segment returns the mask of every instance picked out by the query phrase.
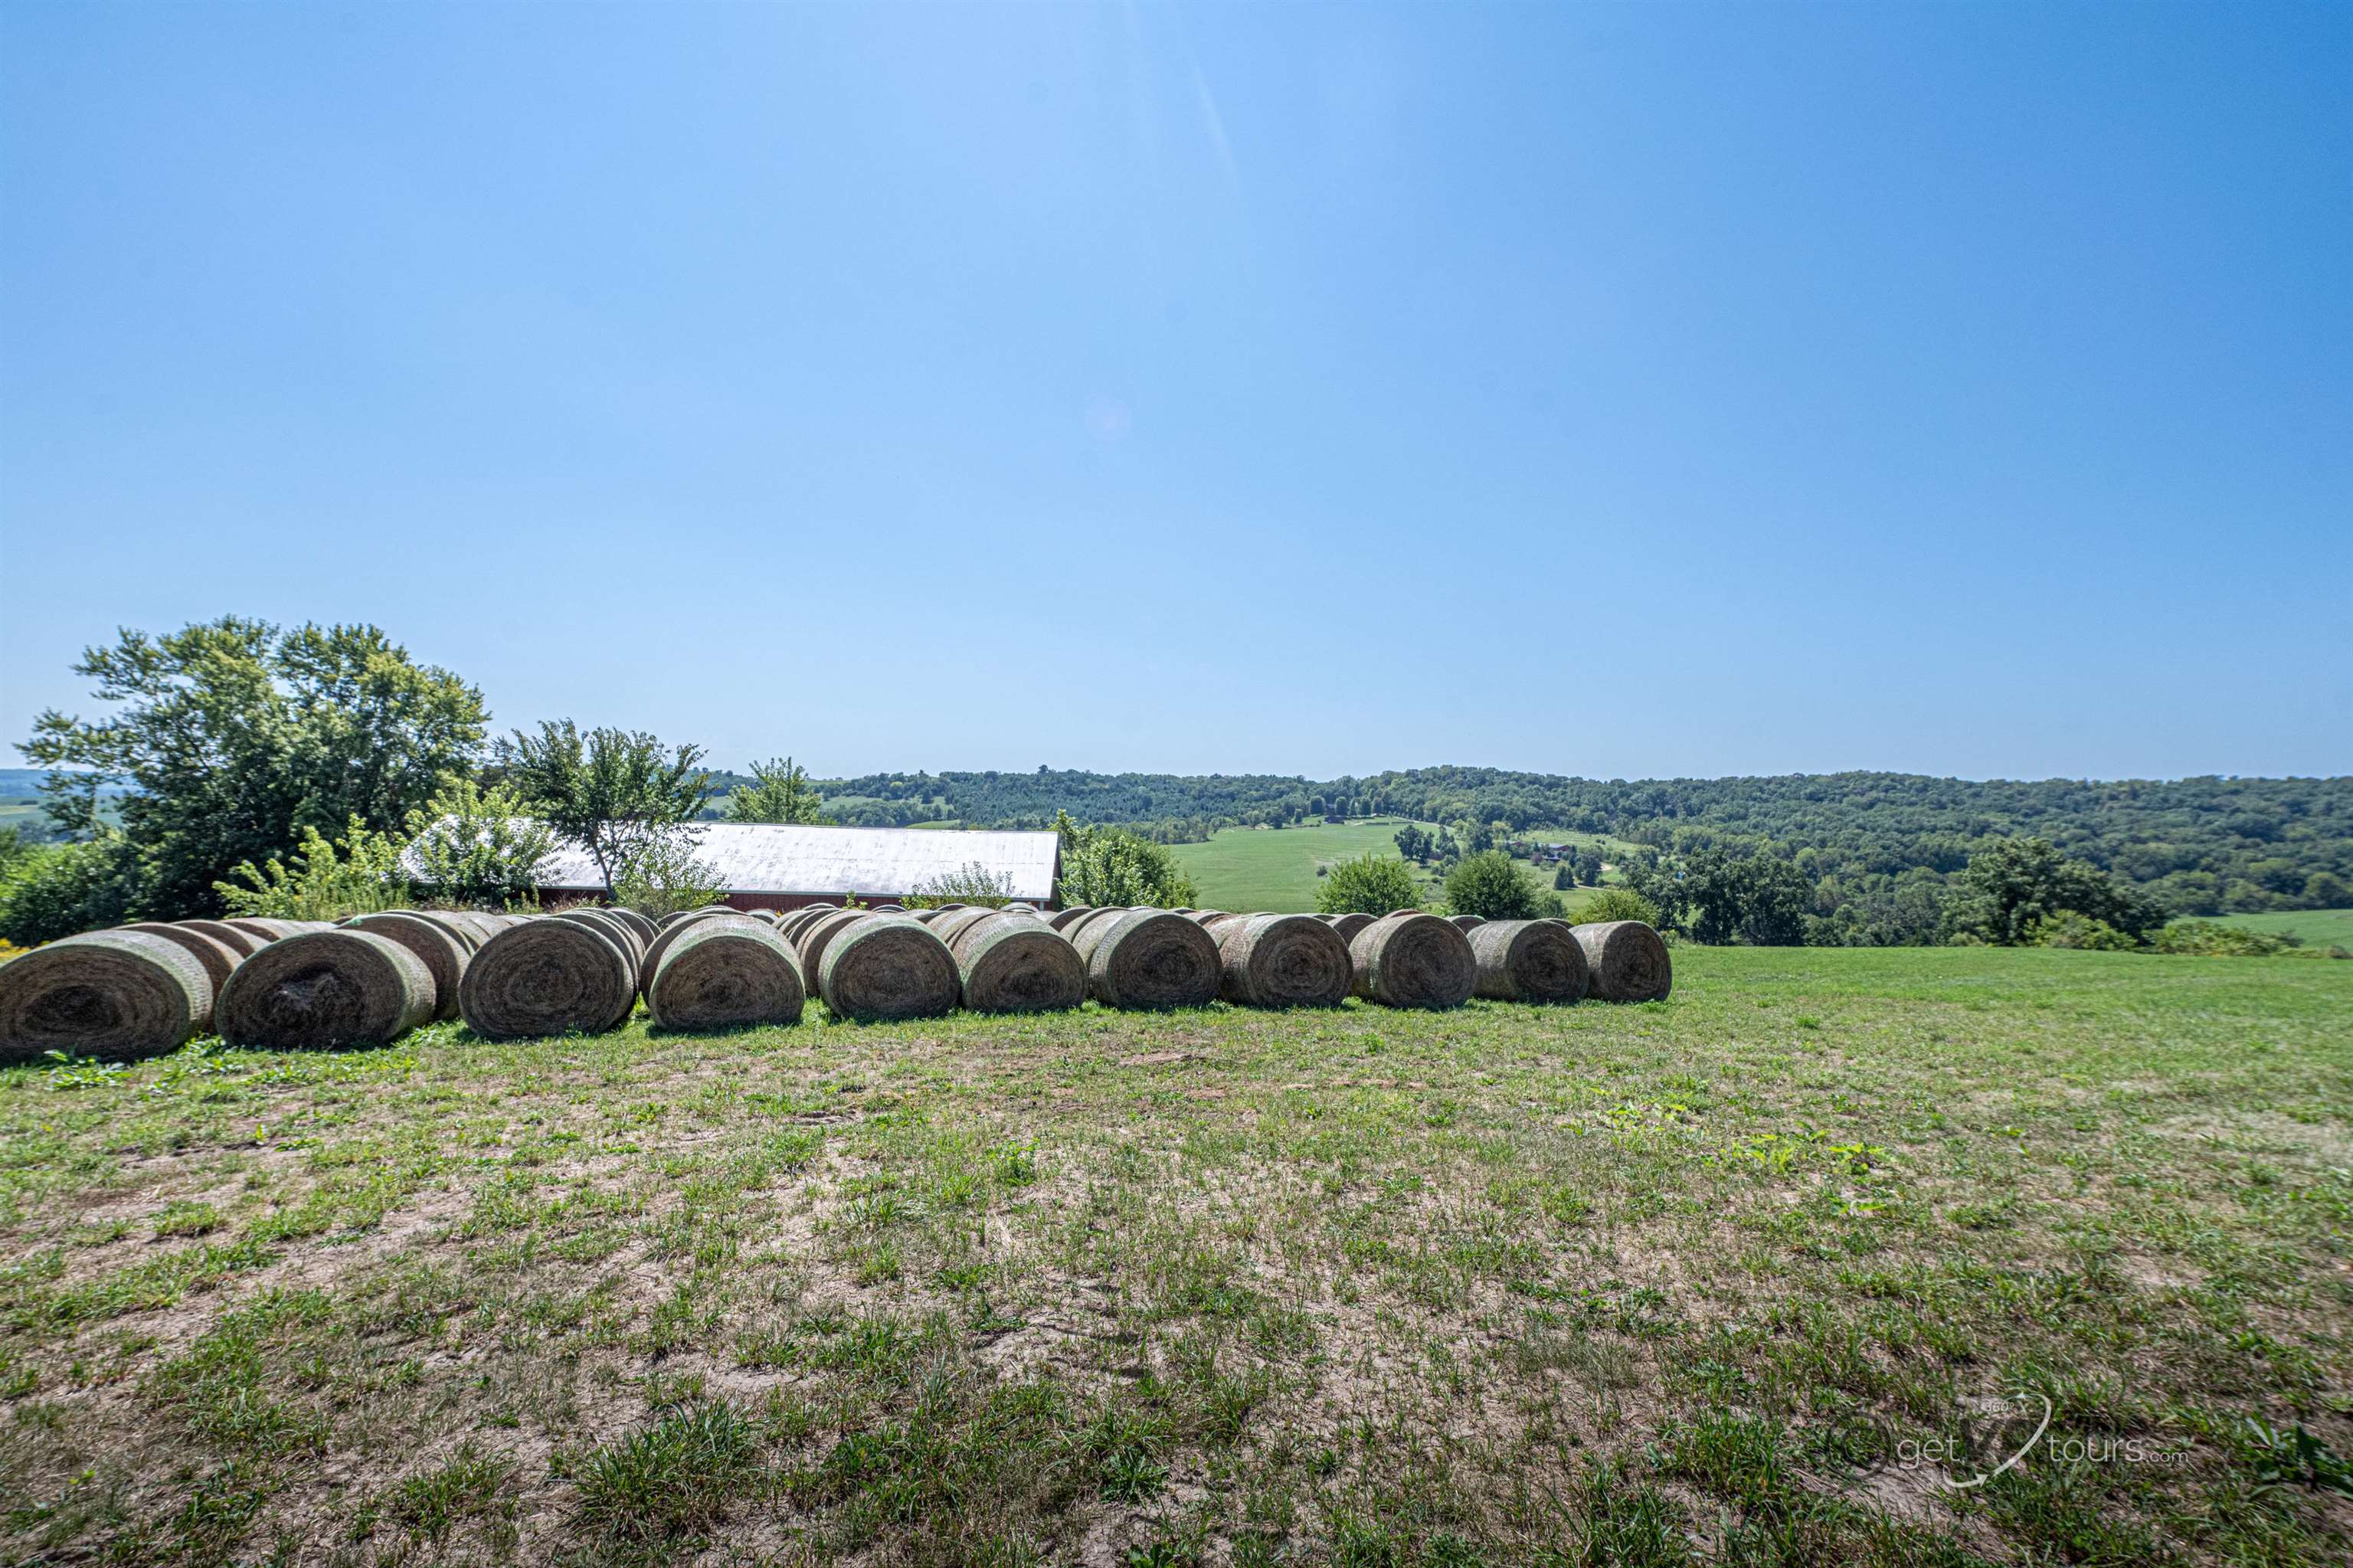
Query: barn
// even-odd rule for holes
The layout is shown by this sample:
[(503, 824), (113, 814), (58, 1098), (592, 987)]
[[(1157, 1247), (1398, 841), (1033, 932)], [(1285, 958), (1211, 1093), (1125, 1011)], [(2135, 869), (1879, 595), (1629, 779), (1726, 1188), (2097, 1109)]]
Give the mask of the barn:
[[(692, 825), (697, 857), (715, 872), (727, 903), (740, 908), (789, 909), (853, 895), (865, 904), (899, 901), (944, 877), (959, 876), (976, 865), (1015, 898), (1047, 906), (1053, 898), (1060, 868), (1060, 839), (1053, 832), (958, 831), (713, 822)], [(542, 862), (535, 874), (541, 902), (558, 903), (603, 895), (604, 883), (586, 848), (566, 842)]]

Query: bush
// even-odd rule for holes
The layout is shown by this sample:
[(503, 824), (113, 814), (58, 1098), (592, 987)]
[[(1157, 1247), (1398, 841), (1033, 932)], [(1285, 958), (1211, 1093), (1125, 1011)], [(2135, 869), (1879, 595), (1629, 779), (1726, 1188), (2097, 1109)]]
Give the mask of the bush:
[(1328, 914), (1360, 913), (1377, 916), (1420, 906), (1420, 888), (1403, 861), (1369, 853), (1361, 858), (1345, 861), (1334, 866), (1318, 889), (1317, 911)]
[(23, 948), (121, 923), (128, 916), (135, 898), (135, 862), (127, 842), (111, 832), (89, 841), (35, 846), (16, 855), (0, 879), (0, 938)]
[(403, 907), (412, 902), (412, 891), (401, 864), (399, 841), (371, 832), (360, 819), (353, 817), (342, 840), (329, 842), (313, 828), (305, 825), (290, 866), (274, 857), (259, 869), (249, 861), (238, 863), (231, 874), (239, 880), (214, 884), (228, 916), (331, 921), (353, 915)]
[(1446, 877), (1444, 885), (1448, 908), (1453, 915), (1472, 915), (1486, 919), (1524, 919), (1538, 917), (1545, 912), (1540, 892), (1504, 852), (1490, 849), (1472, 853), (1461, 860)]
[(1066, 812), (1058, 814), (1054, 826), (1061, 840), (1061, 874), (1058, 886), (1060, 901), (1066, 905), (1179, 907), (1193, 906), (1198, 892), (1166, 849), (1125, 828), (1078, 825)]
[(437, 899), (456, 906), (500, 909), (529, 905), (535, 901), (536, 868), (555, 848), (555, 835), (545, 823), (529, 815), (521, 795), (503, 784), (484, 791), (473, 779), (464, 778), (444, 789), (423, 810), (411, 813), (406, 823), (411, 840), (405, 856), (420, 884), (431, 888)]
[(722, 901), (726, 891), (716, 870), (697, 857), (695, 841), (688, 831), (673, 826), (638, 834), (617, 844), (613, 853), (613, 902), (651, 919)]
[(2020, 945), (2088, 950), (2129, 951), (2141, 946), (2131, 937), (2105, 923), (2070, 910), (2054, 916), (2039, 918), (2023, 930)]
[(1659, 924), (1659, 911), (1651, 902), (1639, 894), (1626, 888), (1607, 888), (1584, 903), (1577, 916), (1578, 924), (1586, 924), (1616, 921), (1637, 921), (1655, 927)]
[(932, 908), (953, 903), (979, 907), (1001, 907), (1013, 900), (1009, 874), (991, 873), (978, 863), (969, 863), (959, 872), (937, 876), (921, 884), (902, 901), (910, 909)]
[(2183, 920), (2168, 926), (2152, 936), (2149, 950), (2168, 956), (2266, 957), (2299, 954), (2303, 941), (2292, 932), (2263, 932), (2207, 920)]

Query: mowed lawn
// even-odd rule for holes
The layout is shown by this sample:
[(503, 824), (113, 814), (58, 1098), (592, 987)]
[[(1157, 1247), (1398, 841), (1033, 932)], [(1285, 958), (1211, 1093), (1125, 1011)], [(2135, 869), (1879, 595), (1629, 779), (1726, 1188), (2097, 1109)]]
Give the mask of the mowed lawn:
[[(1315, 909), (1320, 883), (1318, 869), (1369, 853), (1399, 859), (1394, 836), (1407, 822), (1405, 818), (1277, 829), (1231, 828), (1218, 831), (1208, 842), (1170, 846), (1180, 865), (1195, 882), (1203, 907), (1238, 910), (1310, 911)], [(1602, 846), (1607, 853), (1613, 842), (1604, 836), (1532, 829), (1530, 835), (1546, 841)], [(1416, 867), (1430, 899), (1439, 897), (1438, 877), (1433, 869)], [(1524, 865), (1525, 872), (1549, 888), (1551, 869)], [(1573, 910), (1579, 895), (1567, 895)]]
[(2324, 948), (2333, 944), (2353, 949), (2353, 909), (2324, 910), (2233, 915), (2218, 917), (2222, 923), (2271, 933), (2294, 932), (2306, 947)]
[[(379, 1052), (269, 1055), (195, 1051), (123, 1070), (36, 1066), (0, 1074), (0, 1560), (31, 1563), (2344, 1563), (2353, 1552), (2347, 1332), (2353, 1328), (2353, 962), (2169, 959), (2043, 950), (1682, 949), (1672, 1000), (1634, 1007), (1073, 1015), (661, 1037), (640, 1022), (612, 1036), (494, 1046), (446, 1024)], [(1952, 1479), (1994, 1468), (2049, 1402), (2049, 1427), (2028, 1457), (1978, 1487), (1952, 1488), (1935, 1445), (1959, 1446)]]

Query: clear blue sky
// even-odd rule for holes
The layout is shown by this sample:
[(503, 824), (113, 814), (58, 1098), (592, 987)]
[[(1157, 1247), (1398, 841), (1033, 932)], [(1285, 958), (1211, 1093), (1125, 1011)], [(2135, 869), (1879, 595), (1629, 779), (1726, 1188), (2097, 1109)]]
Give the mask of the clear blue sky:
[(57, 5), (0, 7), (0, 737), (20, 739), (39, 706), (92, 707), (65, 667), (85, 642), (222, 614), (371, 620), (482, 685), (502, 726), (563, 715), (704, 742), (723, 765), (790, 750), (821, 772), (991, 767), (1331, 774), (1451, 761), (1622, 778), (1883, 768), (1978, 777), (2353, 772), (2353, 6), (1462, 6)]

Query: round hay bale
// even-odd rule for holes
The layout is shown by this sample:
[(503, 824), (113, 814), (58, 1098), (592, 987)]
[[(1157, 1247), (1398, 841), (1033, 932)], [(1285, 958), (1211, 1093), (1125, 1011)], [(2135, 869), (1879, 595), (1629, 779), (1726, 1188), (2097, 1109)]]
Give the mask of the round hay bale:
[(473, 949), (461, 941), (448, 926), (412, 912), (388, 912), (356, 916), (345, 928), (365, 931), (395, 942), (418, 958), (431, 976), (435, 990), (435, 1001), (431, 1015), (437, 1021), (458, 1017), (458, 988)]
[(944, 912), (944, 907), (927, 907), (909, 912), (912, 917), (928, 927)]
[(1154, 907), (1115, 913), (1107, 920), (1093, 923), (1086, 933), (1089, 945), (1080, 950), (1087, 964), (1090, 994), (1105, 1006), (1153, 1010), (1205, 1005), (1218, 997), (1222, 977), (1218, 945), (1202, 927), (1180, 915)]
[(1392, 1007), (1440, 1009), (1459, 1006), (1474, 992), (1477, 968), (1467, 936), (1446, 920), (1425, 913), (1408, 911), (1387, 916), (1361, 928), (1350, 943), (1354, 994)]
[(926, 922), (927, 927), (954, 950), (961, 933), (993, 916), (996, 911), (961, 906), (951, 912), (943, 912), (938, 918)]
[(472, 911), (432, 912), (432, 916), (464, 934), (476, 949), (506, 927), (502, 917)]
[(659, 957), (649, 949), (646, 994), (655, 1022), (665, 1028), (706, 1029), (797, 1022), (805, 1008), (806, 990), (797, 955), (766, 921), (710, 918), (676, 925), (658, 938)]
[(821, 974), (822, 962), (828, 948), (838, 936), (865, 916), (865, 912), (832, 908), (803, 928), (798, 938), (797, 948), (806, 981), (814, 983)]
[(185, 1042), (214, 1012), (215, 992), (201, 959), (179, 943), (144, 931), (100, 931), (53, 941), (0, 966), (0, 1065), (33, 1061), (50, 1050), (90, 1057), (132, 1060), (171, 1052)]
[(641, 948), (651, 941), (656, 932), (655, 925), (640, 913), (626, 906), (615, 906), (603, 908), (601, 912), (624, 925), (637, 937)]
[(1590, 975), (1588, 995), (1605, 1001), (1639, 1001), (1663, 999), (1671, 993), (1672, 966), (1668, 949), (1657, 932), (1646, 923), (1636, 921), (1587, 923), (1573, 927), (1574, 936), (1583, 949)]
[(818, 987), (829, 1011), (838, 1017), (866, 1022), (947, 1014), (956, 1006), (961, 989), (959, 970), (945, 944), (923, 924), (900, 913), (858, 916), (824, 948)]
[(1353, 971), (1349, 949), (1331, 926), (1303, 914), (1249, 916), (1219, 925), (1212, 933), (1218, 941), (1221, 969), (1220, 996), (1239, 1005), (1267, 1008), (1337, 1006), (1351, 992)]
[(959, 971), (964, 1005), (974, 1012), (1020, 1012), (1069, 1010), (1084, 1001), (1089, 985), (1086, 967), (1070, 943), (1045, 922), (1023, 914), (983, 911), (981, 919), (964, 925), (951, 948)]
[(1571, 932), (1550, 919), (1488, 921), (1468, 934), (1477, 969), (1475, 994), (1489, 999), (1544, 1003), (1574, 1003), (1587, 993), (1589, 976), (1584, 950)]
[(470, 956), (487, 938), (482, 928), (447, 911), (409, 910), (396, 912), (412, 916), (439, 927), (452, 937)]
[(585, 925), (607, 937), (622, 952), (629, 963), (633, 982), (642, 965), (646, 948), (638, 938), (633, 927), (611, 917), (607, 910), (589, 908), (575, 908), (554, 916), (555, 920)]
[(191, 919), (172, 923), (213, 938), (242, 959), (259, 949), (268, 939), (227, 922), (208, 919)]
[(794, 911), (784, 916), (779, 924), (779, 933), (797, 947), (799, 936), (817, 919), (821, 918), (827, 910), (811, 907)]
[(1063, 934), (1080, 951), (1082, 958), (1090, 957), (1094, 943), (1121, 917), (1134, 911), (1125, 907), (1100, 906), (1089, 911), (1085, 916), (1063, 928)]
[(1055, 929), (1067, 932), (1071, 926), (1092, 911), (1093, 906), (1073, 906), (1050, 913), (1046, 918)]
[(1472, 915), (1458, 915), (1447, 917), (1459, 930), (1468, 932), (1487, 923), (1484, 918)]
[(238, 917), (227, 923), (259, 938), (265, 945), (295, 935), (334, 928), (331, 923), (254, 917)]
[(1180, 912), (1186, 914), (1187, 917), (1206, 927), (1213, 922), (1229, 917), (1229, 912), (1216, 910), (1194, 910)]
[[(120, 927), (124, 930), (140, 932), (163, 938), (185, 948), (202, 963), (215, 996), (245, 955), (214, 938), (175, 923), (141, 922)], [(206, 1032), (211, 1028), (210, 1008), (196, 1024), (197, 1033)]]
[(459, 1013), (475, 1033), (493, 1039), (557, 1034), (574, 1030), (601, 1033), (628, 1020), (636, 1001), (635, 968), (627, 950), (593, 923), (558, 919), (527, 921), (498, 934), (470, 961), (459, 985)]
[(1352, 942), (1356, 935), (1372, 923), (1377, 917), (1362, 912), (1350, 912), (1342, 914), (1317, 916), (1329, 923), (1345, 942)]
[[(765, 924), (742, 914), (731, 912), (723, 916), (704, 915), (698, 918), (680, 920), (659, 932), (647, 949), (638, 969), (641, 993), (649, 996), (652, 977), (661, 959), (674, 944), (688, 935), (706, 926), (748, 927), (766, 930)], [(797, 969), (798, 962), (797, 955), (794, 961)]]
[(885, 913), (902, 914), (907, 912), (902, 905), (887, 902), (874, 905), (870, 911), (873, 913)]
[(421, 959), (400, 943), (370, 931), (332, 929), (298, 934), (275, 942), (240, 965), (217, 1000), (216, 1022), (225, 1042), (259, 1050), (385, 1044), (433, 1017), (436, 1002), (433, 976)]

